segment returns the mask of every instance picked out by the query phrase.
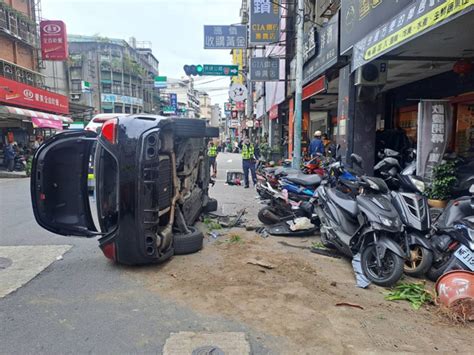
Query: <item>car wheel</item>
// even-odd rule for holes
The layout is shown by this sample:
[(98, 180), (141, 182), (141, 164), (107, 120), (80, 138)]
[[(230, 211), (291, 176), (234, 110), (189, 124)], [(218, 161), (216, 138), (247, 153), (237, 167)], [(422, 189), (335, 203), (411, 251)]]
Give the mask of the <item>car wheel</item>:
[(180, 137), (189, 138), (202, 138), (206, 136), (206, 123), (204, 120), (196, 119), (191, 119), (181, 118), (179, 119), (172, 119), (174, 128), (174, 132), (176, 136)]
[(198, 251), (202, 249), (203, 243), (203, 233), (194, 227), (188, 227), (191, 233), (183, 234), (174, 234), (173, 238), (174, 250), (174, 255), (183, 255), (193, 253)]
[(220, 134), (219, 129), (218, 127), (206, 127), (206, 137), (218, 138)]
[(212, 212), (216, 211), (218, 207), (218, 203), (216, 199), (210, 198), (209, 198), (207, 203), (203, 208), (203, 212), (205, 213)]

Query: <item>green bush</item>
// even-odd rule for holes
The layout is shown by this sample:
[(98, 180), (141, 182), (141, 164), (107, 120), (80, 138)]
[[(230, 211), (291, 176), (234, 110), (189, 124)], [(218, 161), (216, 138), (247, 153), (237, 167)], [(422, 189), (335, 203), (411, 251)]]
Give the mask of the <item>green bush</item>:
[(429, 199), (440, 200), (448, 200), (451, 196), (452, 188), (456, 182), (455, 171), (455, 163), (456, 162), (452, 161), (442, 163), (434, 168), (433, 173), (433, 181), (430, 187), (426, 190), (426, 195)]

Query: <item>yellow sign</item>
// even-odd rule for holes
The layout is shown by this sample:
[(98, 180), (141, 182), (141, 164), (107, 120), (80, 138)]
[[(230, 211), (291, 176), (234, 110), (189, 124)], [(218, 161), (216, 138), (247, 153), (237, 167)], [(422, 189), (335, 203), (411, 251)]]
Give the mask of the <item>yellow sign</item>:
[[(235, 49), (235, 47), (232, 51), (232, 62), (234, 65), (238, 65), (239, 69), (239, 72), (241, 72), (243, 68), (243, 59), (244, 61), (243, 53), (243, 49)], [(232, 83), (243, 84), (244, 84), (244, 78), (241, 73), (237, 76), (235, 76), (231, 78)]]
[(474, 5), (474, 0), (466, 0), (462, 1), (458, 0), (448, 0), (443, 4), (434, 9), (410, 23), (391, 35), (383, 39), (367, 49), (364, 55), (364, 59), (368, 61), (376, 57), (385, 51), (431, 27), (470, 6)]

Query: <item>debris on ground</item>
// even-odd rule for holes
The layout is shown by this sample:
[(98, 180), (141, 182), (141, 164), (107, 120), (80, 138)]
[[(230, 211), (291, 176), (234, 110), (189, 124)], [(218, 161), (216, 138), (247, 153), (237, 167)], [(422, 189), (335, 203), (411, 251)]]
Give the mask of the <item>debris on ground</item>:
[(273, 269), (277, 266), (275, 266), (270, 263), (259, 260), (254, 259), (250, 259), (245, 263), (262, 267), (266, 269)]
[(400, 283), (395, 286), (385, 297), (385, 299), (390, 301), (403, 300), (409, 301), (413, 309), (418, 310), (423, 304), (427, 303), (432, 302), (433, 298), (432, 293), (425, 289), (425, 284), (420, 282), (421, 283)]
[(231, 237), (226, 241), (232, 244), (238, 244), (243, 243), (243, 240), (241, 236), (234, 234), (233, 235), (229, 236)]
[(241, 222), (242, 218), (246, 212), (246, 210), (247, 209), (243, 208), (237, 214), (236, 218), (229, 224), (229, 228), (232, 228), (238, 226)]
[(279, 241), (278, 243), (282, 245), (294, 248), (303, 249), (311, 250), (311, 247), (305, 246), (294, 245), (284, 241)]
[(329, 249), (325, 247), (321, 248), (315, 247), (313, 246), (309, 248), (311, 252), (316, 254), (334, 258), (338, 259), (342, 258), (342, 255), (336, 250)]
[(218, 232), (216, 231), (212, 231), (208, 234), (214, 239), (216, 239), (222, 235)]
[(353, 256), (352, 263), (353, 268), (356, 278), (356, 283), (357, 287), (362, 288), (367, 288), (371, 283), (367, 277), (365, 275), (362, 269), (361, 262), (361, 255), (362, 254), (358, 253), (357, 254)]
[(222, 229), (222, 225), (219, 222), (212, 219), (208, 217), (205, 217), (203, 220), (203, 222), (209, 230), (217, 230)]
[(452, 303), (449, 307), (444, 305), (440, 305), (439, 311), (442, 316), (447, 318), (456, 324), (466, 324), (470, 321), (474, 321), (474, 299), (470, 298), (463, 298), (465, 299), (460, 299)]
[(315, 227), (315, 225), (311, 223), (310, 219), (306, 217), (298, 217), (300, 218), (296, 218), (292, 221), (288, 221), (289, 226), (291, 231), (298, 231), (309, 230)]
[(226, 184), (232, 186), (241, 186), (244, 179), (244, 175), (242, 171), (227, 171), (226, 174)]
[(358, 308), (362, 310), (364, 310), (364, 307), (358, 304), (346, 302), (338, 302), (340, 303), (336, 303), (335, 306), (345, 306), (349, 307)]

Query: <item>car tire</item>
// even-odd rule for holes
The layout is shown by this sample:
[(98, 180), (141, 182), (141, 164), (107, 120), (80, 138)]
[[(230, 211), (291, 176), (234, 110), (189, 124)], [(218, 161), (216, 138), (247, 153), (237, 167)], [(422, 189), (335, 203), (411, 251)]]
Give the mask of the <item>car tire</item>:
[(172, 119), (174, 128), (174, 132), (176, 136), (180, 137), (189, 138), (202, 138), (206, 136), (206, 123), (204, 120), (196, 119), (178, 118), (180, 119)]
[(206, 127), (206, 137), (217, 138), (218, 138), (220, 134), (219, 129), (218, 127)]
[(213, 212), (217, 210), (218, 206), (218, 201), (216, 200), (217, 199), (209, 198), (207, 203), (203, 208), (203, 212), (206, 213)]
[(184, 255), (194, 253), (202, 249), (203, 243), (203, 233), (195, 227), (188, 227), (191, 233), (183, 234), (174, 234), (173, 238), (174, 250), (174, 255)]

